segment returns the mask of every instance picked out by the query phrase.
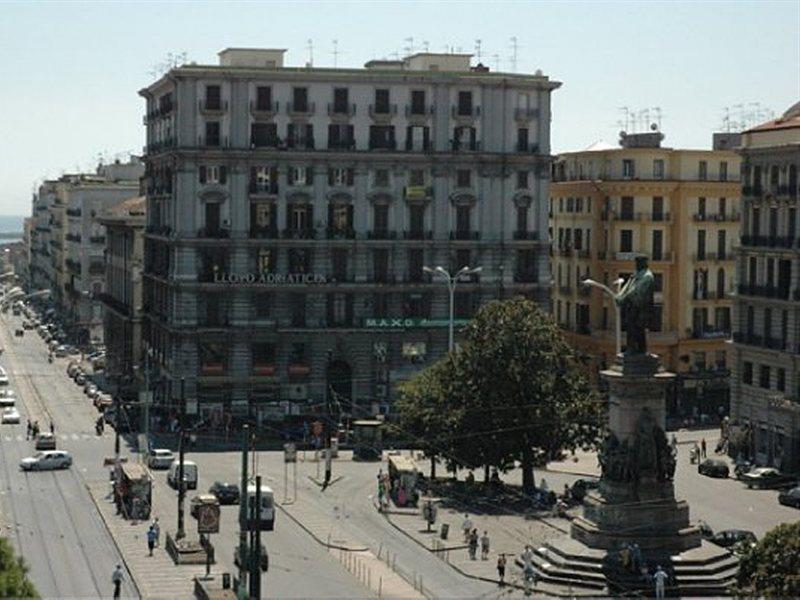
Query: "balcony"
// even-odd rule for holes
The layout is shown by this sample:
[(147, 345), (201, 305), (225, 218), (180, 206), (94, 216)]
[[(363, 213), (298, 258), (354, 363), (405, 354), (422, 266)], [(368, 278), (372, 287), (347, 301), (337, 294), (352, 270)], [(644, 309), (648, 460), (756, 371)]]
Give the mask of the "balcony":
[(297, 137), (295, 138), (287, 138), (285, 141), (286, 146), (288, 149), (311, 150), (315, 149), (315, 141), (314, 137)]
[(407, 240), (433, 240), (433, 230), (405, 230), (403, 233), (403, 238)]
[(433, 105), (426, 106), (414, 105), (409, 104), (405, 106), (405, 116), (411, 118), (415, 117), (419, 118), (423, 118), (435, 113), (435, 106)]
[(538, 240), (538, 232), (534, 231), (520, 230), (515, 230), (513, 233), (513, 240), (527, 240), (534, 241)]
[(285, 228), (282, 233), (282, 237), (285, 239), (304, 239), (311, 240), (316, 238), (316, 230), (312, 228)]
[(220, 115), (228, 111), (228, 101), (211, 101), (208, 99), (202, 99), (198, 101), (198, 106), (200, 113), (207, 115)]
[(80, 243), (82, 239), (81, 235), (69, 233), (65, 235), (65, 237), (66, 241), (76, 243)]
[(709, 214), (703, 213), (695, 213), (693, 216), (693, 220), (697, 222), (738, 222), (740, 219), (740, 214), (735, 212), (726, 212), (724, 213)]
[(230, 236), (230, 231), (226, 229), (220, 228), (203, 227), (198, 230), (197, 237), (204, 239), (228, 239)]
[(389, 240), (397, 238), (397, 232), (392, 230), (384, 229), (374, 229), (368, 232), (368, 239), (375, 240)]
[(277, 182), (270, 182), (268, 183), (253, 183), (249, 185), (248, 191), (250, 196), (273, 196), (279, 194), (279, 186)]
[(344, 228), (340, 228), (328, 227), (326, 230), (326, 238), (330, 240), (343, 239), (355, 239), (356, 235), (355, 230), (351, 227)]
[(144, 149), (145, 154), (155, 154), (177, 146), (177, 139), (172, 137), (171, 137), (160, 140), (157, 140), (147, 145)]
[(654, 254), (651, 258), (651, 262), (668, 262), (668, 263), (673, 261), (673, 254), (670, 250), (669, 252), (663, 252), (659, 254)]
[(429, 200), (433, 198), (433, 187), (419, 186), (408, 186), (403, 188), (403, 192), (405, 200)]
[(766, 285), (752, 285), (740, 284), (737, 289), (739, 294), (743, 295), (783, 300), (789, 300), (791, 296), (790, 291), (787, 287), (782, 287)]
[(455, 105), (451, 107), (451, 116), (454, 118), (475, 118), (480, 116), (481, 112), (480, 106), (459, 106)]
[(741, 236), (741, 246), (754, 247), (785, 248), (792, 248), (796, 242), (797, 238), (793, 236), (773, 236), (751, 235), (745, 235)]
[(255, 136), (251, 135), (250, 144), (251, 149), (266, 148), (277, 148), (281, 147), (282, 143), (281, 139), (277, 136)]
[(250, 239), (277, 239), (279, 236), (279, 230), (275, 227), (264, 227), (252, 226), (249, 231), (249, 235)]
[(429, 152), (433, 151), (433, 142), (430, 140), (413, 140), (407, 137), (405, 144), (405, 150), (409, 152)]
[(730, 336), (730, 331), (726, 329), (720, 329), (709, 327), (703, 327), (691, 330), (691, 337), (695, 339), (728, 339)]
[(328, 144), (328, 150), (339, 150), (356, 151), (356, 144), (355, 139), (333, 140), (329, 139)]
[(692, 259), (697, 262), (715, 262), (720, 261), (733, 260), (733, 256), (726, 253), (719, 254), (715, 253), (703, 252), (705, 253), (697, 253), (692, 255)]
[(343, 104), (335, 103), (329, 103), (327, 107), (329, 117), (330, 116), (345, 116), (350, 117), (356, 115), (356, 104), (352, 103), (341, 103)]
[(457, 139), (451, 139), (450, 142), (451, 148), (453, 152), (466, 151), (481, 151), (481, 141), (468, 142), (470, 141), (463, 142)]
[(270, 117), (279, 112), (279, 102), (259, 102), (252, 100), (250, 102), (250, 112), (255, 117)]
[(480, 231), (464, 230), (455, 230), (450, 232), (450, 240), (463, 241), (476, 241), (480, 239)]
[(296, 103), (288, 102), (287, 105), (287, 114), (291, 116), (292, 115), (300, 116), (313, 114), (315, 111), (315, 102)]
[(204, 147), (208, 147), (229, 148), (229, 141), (227, 136), (211, 136), (207, 137), (202, 134), (198, 136), (198, 146)]
[(534, 154), (538, 152), (539, 148), (538, 144), (517, 143), (516, 148), (516, 152), (526, 154)]
[(394, 284), (398, 281), (396, 275), (392, 273), (385, 273), (377, 273), (368, 279), (368, 283), (380, 284), (389, 285)]
[(379, 105), (370, 104), (368, 108), (368, 112), (369, 116), (375, 119), (386, 118), (394, 116), (397, 114), (397, 104)]
[(392, 139), (390, 140), (369, 140), (369, 150), (397, 150), (397, 144), (396, 140)]

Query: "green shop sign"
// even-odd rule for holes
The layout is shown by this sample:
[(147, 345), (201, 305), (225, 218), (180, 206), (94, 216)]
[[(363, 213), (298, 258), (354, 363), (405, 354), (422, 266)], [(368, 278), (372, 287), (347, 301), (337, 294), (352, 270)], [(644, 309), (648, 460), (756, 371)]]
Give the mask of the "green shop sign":
[[(443, 328), (449, 326), (449, 319), (404, 318), (366, 318), (364, 321), (364, 328), (391, 329), (430, 328)], [(468, 319), (454, 319), (454, 326), (458, 327), (466, 325), (469, 321)]]

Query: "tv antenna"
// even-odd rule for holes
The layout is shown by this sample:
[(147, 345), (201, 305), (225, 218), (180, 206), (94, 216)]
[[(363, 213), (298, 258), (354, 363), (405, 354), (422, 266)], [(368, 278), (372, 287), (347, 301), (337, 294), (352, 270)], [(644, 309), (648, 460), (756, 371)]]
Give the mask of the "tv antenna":
[[(624, 116), (624, 131), (629, 131), (630, 127), (632, 112), (630, 108), (626, 106), (618, 108), (618, 110), (622, 111)], [(635, 124), (634, 127), (635, 130)]]
[(482, 54), (481, 53), (481, 48), (482, 40), (480, 39), (476, 39), (475, 42), (475, 53), (477, 58), (477, 62), (480, 63)]
[(511, 71), (516, 73), (517, 69), (518, 47), (518, 40), (516, 36), (512, 36), (510, 39), (512, 52), (510, 60), (511, 62)]
[(308, 66), (313, 67), (313, 41), (310, 37), (307, 41), (306, 48), (308, 51)]
[(333, 39), (332, 41), (333, 45), (333, 49), (332, 53), (334, 62), (334, 68), (338, 68), (338, 58), (340, 51), (339, 53), (338, 46), (338, 39)]
[(500, 71), (500, 55), (496, 53), (497, 54), (492, 55), (492, 58), (495, 62), (495, 69), (496, 71)]
[(407, 45), (403, 47), (403, 49), (406, 54), (406, 56), (410, 56), (413, 54), (414, 50), (413, 37), (409, 37), (404, 39)]
[(657, 126), (658, 130), (660, 131), (662, 127), (662, 109), (657, 106), (650, 109), (654, 115), (654, 121)]
[(422, 47), (424, 52), (427, 53), (429, 52), (429, 42), (427, 41), (423, 41), (422, 43)]

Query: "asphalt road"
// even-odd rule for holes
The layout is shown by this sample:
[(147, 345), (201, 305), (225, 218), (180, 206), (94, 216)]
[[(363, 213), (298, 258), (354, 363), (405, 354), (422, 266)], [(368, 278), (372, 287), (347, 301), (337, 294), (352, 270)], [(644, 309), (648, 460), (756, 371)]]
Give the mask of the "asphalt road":
[[(85, 487), (85, 476), (89, 459), (99, 467), (98, 452), (102, 443), (87, 433), (88, 428), (79, 416), (87, 412), (78, 410), (79, 392), (75, 386), (69, 387), (58, 376), (54, 365), (48, 365), (43, 343), (35, 334), (27, 333), (24, 338), (13, 337), (13, 330), (20, 320), (7, 315), (0, 323), (0, 343), (5, 349), (0, 362), (7, 370), (11, 384), (18, 396), (17, 407), (22, 416), (21, 425), (0, 425), (0, 444), (2, 451), (0, 474), (0, 522), (6, 535), (30, 567), (30, 576), (40, 594), (46, 598), (91, 598), (110, 597), (112, 589), (111, 576), (116, 565), (123, 562)], [(59, 449), (69, 450), (75, 458), (73, 468), (62, 471), (25, 473), (19, 469), (20, 458), (34, 454), (33, 442), (25, 440), (27, 417), (38, 420), (42, 429), (48, 428), (51, 413), (55, 421)], [(139, 598), (127, 572), (122, 595), (127, 598)]]

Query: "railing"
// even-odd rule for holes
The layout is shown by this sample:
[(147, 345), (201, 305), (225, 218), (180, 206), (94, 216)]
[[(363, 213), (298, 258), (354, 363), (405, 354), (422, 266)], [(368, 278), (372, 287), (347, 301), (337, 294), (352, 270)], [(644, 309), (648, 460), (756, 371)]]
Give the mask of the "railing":
[(516, 146), (516, 153), (529, 153), (534, 154), (538, 152), (539, 148), (538, 144), (528, 144), (518, 143)]
[(413, 140), (407, 137), (405, 144), (405, 150), (411, 152), (428, 152), (433, 150), (433, 142), (430, 140)]
[(513, 233), (513, 240), (538, 240), (538, 232), (534, 231), (520, 230), (515, 230)]
[(409, 240), (416, 240), (433, 239), (433, 230), (405, 230), (403, 233), (403, 238)]
[(758, 247), (792, 248), (795, 244), (798, 238), (791, 236), (774, 236), (752, 235), (745, 235), (741, 236), (741, 246)]
[(352, 103), (341, 104), (333, 103), (329, 103), (327, 107), (329, 116), (341, 115), (348, 116), (354, 116), (356, 113), (356, 104)]
[(393, 230), (383, 229), (374, 229), (368, 232), (368, 239), (376, 240), (380, 240), (397, 239), (397, 232)]
[(431, 283), (433, 280), (432, 275), (423, 271), (419, 270), (420, 271), (414, 271), (406, 272), (402, 280), (406, 283)]
[(249, 237), (252, 239), (277, 239), (279, 236), (279, 230), (275, 227), (251, 227), (249, 231)]
[(453, 240), (462, 240), (460, 241), (470, 240), (472, 241), (480, 239), (480, 231), (475, 231), (469, 230), (465, 231), (461, 230), (455, 230), (450, 232), (450, 239)]
[(455, 118), (462, 117), (470, 117), (472, 118), (480, 116), (481, 112), (480, 106), (475, 106), (467, 107), (455, 105), (451, 107), (451, 116)]
[(203, 227), (198, 230), (197, 236), (198, 238), (213, 239), (228, 239), (230, 236), (230, 231), (226, 229), (220, 228), (213, 228)]
[(429, 199), (433, 198), (433, 188), (428, 186), (408, 186), (403, 188), (403, 194), (406, 200), (416, 200)]
[(296, 114), (300, 115), (305, 114), (311, 114), (315, 112), (315, 102), (308, 102), (298, 105), (289, 101), (287, 104), (287, 114)]
[(537, 117), (539, 112), (537, 108), (519, 108), (519, 107), (515, 109), (514, 116), (516, 120), (529, 120), (533, 119)]
[(710, 214), (704, 213), (695, 213), (693, 216), (694, 221), (703, 222), (735, 222), (740, 220), (740, 214), (735, 212), (725, 212), (723, 213)]
[(251, 135), (250, 144), (251, 148), (276, 148), (281, 147), (282, 143), (281, 139), (277, 136), (267, 136), (263, 138), (258, 136)]
[(481, 142), (477, 140), (473, 142), (463, 142), (457, 139), (451, 139), (450, 142), (451, 148), (453, 152), (457, 152), (462, 150), (469, 151), (481, 151)]
[(223, 147), (225, 148), (229, 147), (229, 141), (227, 136), (210, 137), (210, 138), (203, 135), (198, 135), (198, 145), (204, 147)]
[(251, 113), (256, 114), (271, 114), (279, 112), (279, 103), (273, 101), (266, 103), (260, 103), (251, 99), (250, 104), (250, 109)]
[(692, 259), (699, 262), (703, 261), (710, 262), (720, 261), (733, 260), (733, 256), (732, 256), (727, 253), (720, 253), (706, 252), (704, 253), (696, 253), (692, 255)]
[(89, 274), (94, 275), (105, 275), (106, 271), (106, 267), (105, 263), (94, 262), (89, 264)]
[(354, 151), (356, 148), (356, 144), (355, 139), (350, 139), (334, 141), (329, 139), (328, 144), (328, 149), (335, 150), (347, 150)]
[(154, 235), (169, 236), (172, 232), (172, 227), (165, 225), (148, 225), (145, 229), (145, 233)]
[(753, 285), (739, 284), (737, 290), (740, 295), (744, 295), (787, 300), (790, 298), (790, 291), (788, 287), (782, 287), (766, 285)]
[(435, 105), (431, 105), (419, 107), (419, 106), (416, 107), (410, 104), (405, 106), (405, 113), (406, 117), (423, 117), (435, 114)]
[(82, 215), (82, 211), (79, 207), (75, 209), (67, 209), (66, 211), (66, 215), (68, 216), (75, 217), (79, 217)]
[(369, 278), (367, 282), (377, 284), (394, 284), (397, 282), (397, 278), (395, 274), (391, 273), (378, 273)]
[(203, 113), (222, 113), (228, 111), (228, 102), (221, 100), (218, 102), (211, 102), (207, 99), (202, 99), (198, 101), (198, 106), (199, 110)]
[(397, 150), (397, 144), (396, 140), (370, 140), (369, 145), (369, 149), (372, 150), (380, 149), (393, 150)]
[(80, 243), (82, 239), (81, 235), (69, 233), (65, 235), (65, 239), (70, 242), (79, 243)]
[(285, 141), (287, 149), (315, 149), (315, 141), (314, 137), (306, 137), (302, 137), (294, 138), (287, 138)]
[(707, 327), (705, 328), (695, 329), (691, 330), (691, 336), (695, 339), (727, 339), (730, 335), (730, 331), (726, 329), (720, 329)]
[(277, 182), (265, 184), (259, 184), (257, 183), (249, 185), (249, 195), (275, 195), (279, 193), (279, 186)]
[(299, 229), (291, 228), (285, 228), (282, 233), (282, 237), (285, 239), (316, 239), (316, 230), (312, 228)]
[(327, 239), (331, 240), (336, 239), (355, 239), (356, 235), (355, 230), (351, 227), (344, 228), (326, 227), (326, 235)]
[(370, 104), (368, 108), (368, 113), (371, 117), (392, 116), (397, 114), (397, 104), (379, 105), (374, 104)]

